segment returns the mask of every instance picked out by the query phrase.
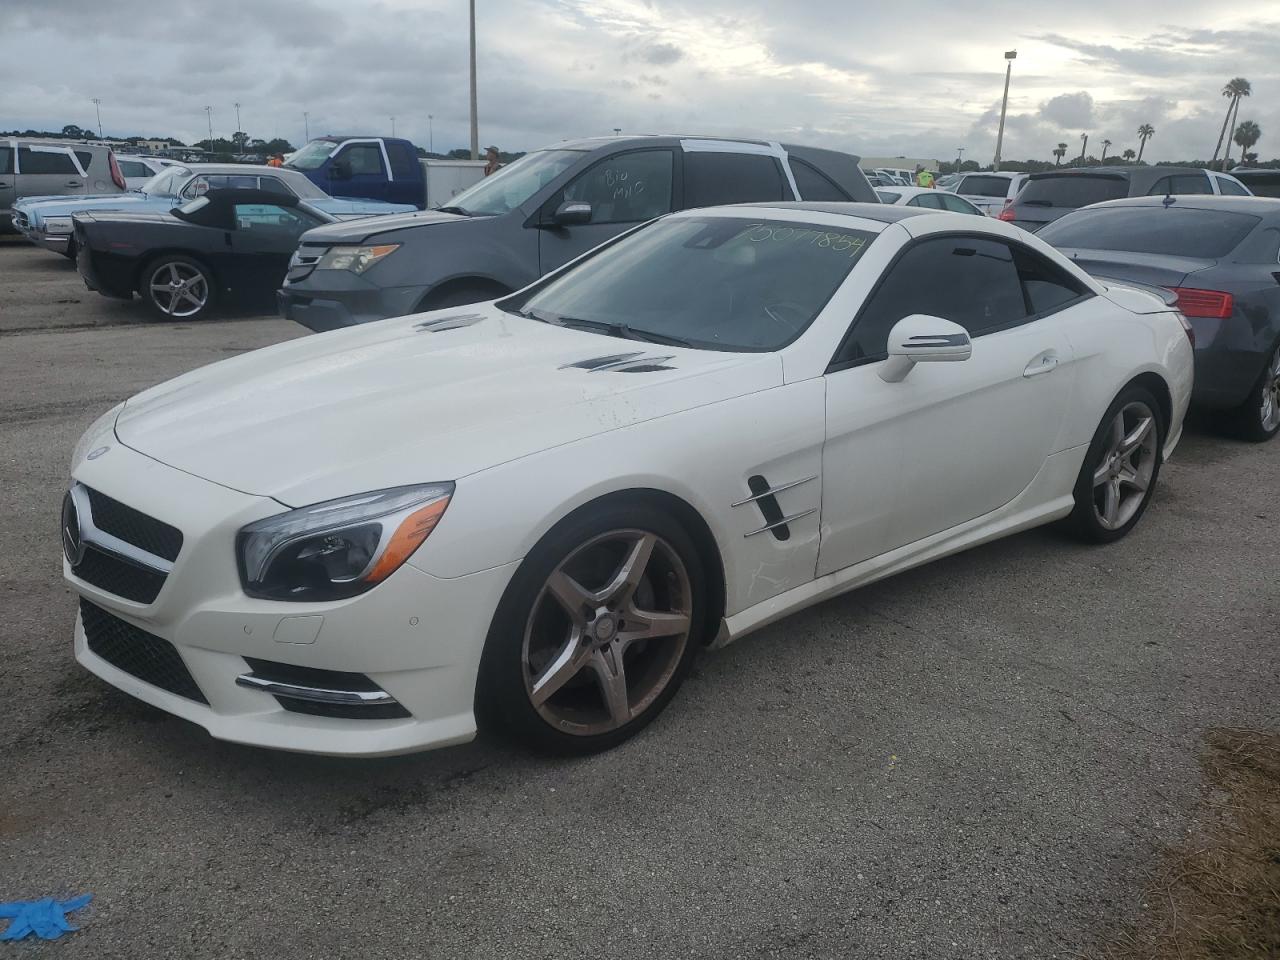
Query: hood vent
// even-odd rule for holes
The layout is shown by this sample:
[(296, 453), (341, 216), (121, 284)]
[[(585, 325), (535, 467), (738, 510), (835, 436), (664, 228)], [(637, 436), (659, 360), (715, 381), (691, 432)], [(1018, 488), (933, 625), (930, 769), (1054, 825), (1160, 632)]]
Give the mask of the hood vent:
[(658, 356), (647, 356), (641, 351), (629, 353), (597, 357), (563, 365), (560, 369), (581, 369), (593, 372), (648, 373), (674, 369), (665, 363), (675, 358), (673, 355)]
[(414, 329), (431, 333), (443, 332), (470, 326), (480, 322), (485, 319), (484, 314), (463, 314), (461, 315), (452, 315), (423, 321), (414, 325)]

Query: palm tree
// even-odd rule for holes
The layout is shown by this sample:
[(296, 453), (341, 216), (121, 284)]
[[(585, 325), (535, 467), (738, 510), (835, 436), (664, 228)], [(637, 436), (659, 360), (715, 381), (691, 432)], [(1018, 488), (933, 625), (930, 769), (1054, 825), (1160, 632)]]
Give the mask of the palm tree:
[(1082, 150), (1080, 156), (1080, 160), (1084, 160), (1089, 135), (1087, 133), (1083, 133), (1079, 136), (1082, 142)]
[(1133, 161), (1136, 155), (1134, 150), (1128, 148), (1123, 151), (1122, 156), (1125, 160), (1129, 161)]
[[(1221, 92), (1223, 97), (1228, 98), (1229, 103), (1227, 112), (1217, 145), (1210, 164), (1211, 168), (1217, 161), (1219, 153), (1227, 136), (1228, 125), (1232, 122), (1233, 111), (1238, 105), (1239, 100), (1243, 97), (1251, 95), (1251, 83), (1246, 79), (1239, 76), (1229, 81), (1223, 88)], [(1230, 141), (1227, 139), (1227, 154), (1230, 150)], [(1223, 168), (1225, 168), (1226, 156), (1224, 155)]]
[(1137, 161), (1141, 162), (1143, 153), (1147, 140), (1154, 135), (1155, 131), (1154, 127), (1148, 123), (1144, 123), (1139, 127), (1137, 132), (1140, 139), (1140, 146), (1137, 155)]
[(1062, 158), (1064, 157), (1068, 147), (1068, 144), (1064, 142), (1060, 142), (1052, 152), (1055, 157), (1055, 166), (1060, 165)]
[(1257, 124), (1251, 120), (1247, 120), (1240, 123), (1235, 131), (1234, 142), (1242, 148), (1242, 161), (1247, 159), (1250, 150), (1260, 138), (1261, 132)]
[(1100, 160), (1100, 162), (1104, 162), (1105, 160), (1108, 148), (1112, 145), (1112, 141), (1108, 139), (1103, 139), (1102, 144), (1103, 148)]

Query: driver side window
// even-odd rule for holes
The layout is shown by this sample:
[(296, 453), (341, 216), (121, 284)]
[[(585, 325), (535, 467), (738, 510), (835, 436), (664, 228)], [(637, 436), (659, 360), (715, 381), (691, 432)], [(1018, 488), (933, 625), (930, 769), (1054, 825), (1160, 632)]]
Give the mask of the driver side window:
[(585, 171), (569, 184), (550, 204), (551, 212), (562, 202), (570, 200), (589, 202), (592, 207), (592, 224), (644, 222), (671, 211), (673, 153), (669, 150), (647, 150), (623, 154), (605, 159)]
[(927, 314), (956, 322), (975, 337), (1022, 323), (1029, 315), (1012, 251), (1006, 244), (986, 239), (953, 236), (922, 240), (907, 250), (888, 270), (859, 313), (834, 362), (847, 365), (884, 358), (887, 354), (887, 335), (898, 321), (912, 314)]

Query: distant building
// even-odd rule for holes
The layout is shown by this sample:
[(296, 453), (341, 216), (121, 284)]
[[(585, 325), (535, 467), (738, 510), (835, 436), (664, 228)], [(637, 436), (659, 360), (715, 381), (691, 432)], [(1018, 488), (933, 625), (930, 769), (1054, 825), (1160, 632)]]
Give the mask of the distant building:
[(159, 154), (170, 150), (172, 145), (170, 141), (166, 140), (137, 140), (136, 147), (139, 151)]

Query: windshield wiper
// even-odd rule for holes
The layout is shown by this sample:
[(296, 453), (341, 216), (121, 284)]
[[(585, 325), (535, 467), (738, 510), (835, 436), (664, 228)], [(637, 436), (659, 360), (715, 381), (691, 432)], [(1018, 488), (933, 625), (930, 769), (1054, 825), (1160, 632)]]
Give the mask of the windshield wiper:
[(596, 332), (631, 340), (686, 347), (693, 347), (692, 342), (677, 336), (645, 330), (637, 330), (624, 323), (600, 321), (573, 317), (540, 315), (532, 311), (520, 311), (520, 316), (557, 326)]
[(474, 216), (471, 212), (459, 206), (452, 205), (436, 208), (437, 212), (451, 213), (466, 216)]

